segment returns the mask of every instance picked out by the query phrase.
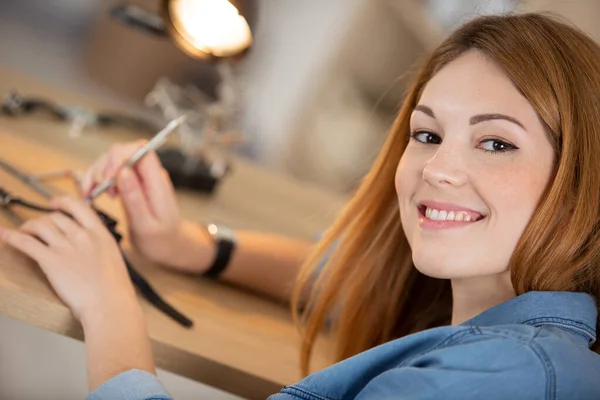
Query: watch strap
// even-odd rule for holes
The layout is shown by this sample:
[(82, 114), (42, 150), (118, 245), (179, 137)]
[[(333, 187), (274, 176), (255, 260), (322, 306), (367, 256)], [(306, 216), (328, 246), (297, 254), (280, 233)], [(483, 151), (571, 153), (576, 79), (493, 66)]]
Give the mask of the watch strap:
[(207, 227), (209, 233), (213, 239), (216, 246), (216, 254), (212, 264), (202, 275), (207, 278), (215, 279), (219, 277), (228, 266), (231, 260), (232, 255), (235, 249), (236, 241), (234, 232), (226, 226), (210, 223)]
[(228, 266), (235, 247), (235, 243), (231, 241), (225, 239), (221, 239), (216, 243), (217, 249), (216, 255), (212, 265), (207, 271), (203, 273), (203, 276), (209, 278), (214, 279), (218, 278), (221, 274)]

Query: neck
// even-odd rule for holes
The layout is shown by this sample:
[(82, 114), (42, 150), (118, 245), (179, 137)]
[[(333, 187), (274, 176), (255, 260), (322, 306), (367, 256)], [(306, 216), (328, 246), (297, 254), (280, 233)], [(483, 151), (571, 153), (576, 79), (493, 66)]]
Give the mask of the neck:
[(515, 297), (516, 295), (512, 286), (509, 273), (507, 272), (501, 274), (490, 276), (485, 276), (473, 278), (455, 279), (451, 280), (453, 301), (452, 318), (452, 325), (458, 325), (474, 317), (487, 310)]

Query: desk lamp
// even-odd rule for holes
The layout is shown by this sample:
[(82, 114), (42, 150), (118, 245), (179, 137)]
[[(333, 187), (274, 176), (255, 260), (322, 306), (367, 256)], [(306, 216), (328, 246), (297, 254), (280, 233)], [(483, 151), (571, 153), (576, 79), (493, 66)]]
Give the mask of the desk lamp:
[[(160, 10), (158, 14), (132, 4), (118, 5), (111, 10), (112, 17), (133, 27), (154, 35), (169, 37), (181, 51), (195, 59), (213, 62), (224, 60), (238, 59), (246, 53), (253, 41), (251, 29), (244, 12), (248, 5), (246, 1), (236, 0), (161, 0)], [(189, 156), (177, 149), (166, 149), (158, 153), (164, 166), (169, 173), (176, 187), (185, 187), (210, 193), (229, 168), (216, 167), (200, 156)]]
[(181, 51), (195, 59), (208, 60), (223, 59), (237, 57), (245, 53), (252, 43), (252, 35), (250, 27), (244, 15), (244, 10), (248, 8), (246, 1), (236, 0), (162, 0), (159, 15), (134, 4), (122, 4), (112, 8), (111, 13), (112, 17), (129, 25), (159, 36), (167, 36), (171, 38)]

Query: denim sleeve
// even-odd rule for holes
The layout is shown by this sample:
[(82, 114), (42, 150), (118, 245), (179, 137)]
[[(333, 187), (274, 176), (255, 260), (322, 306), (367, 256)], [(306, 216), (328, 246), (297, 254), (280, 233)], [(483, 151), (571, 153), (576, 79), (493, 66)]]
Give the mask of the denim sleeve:
[(416, 400), (435, 400), (439, 399), (452, 400), (476, 399), (497, 400), (518, 400), (555, 398), (549, 395), (547, 371), (534, 346), (509, 340), (492, 340), (465, 346), (454, 346), (448, 351), (434, 352), (411, 364), (388, 370), (369, 382), (359, 393), (355, 400), (364, 400), (408, 398)]
[(89, 394), (86, 400), (173, 400), (156, 376), (145, 371), (137, 370), (130, 370), (112, 378), (106, 382)]

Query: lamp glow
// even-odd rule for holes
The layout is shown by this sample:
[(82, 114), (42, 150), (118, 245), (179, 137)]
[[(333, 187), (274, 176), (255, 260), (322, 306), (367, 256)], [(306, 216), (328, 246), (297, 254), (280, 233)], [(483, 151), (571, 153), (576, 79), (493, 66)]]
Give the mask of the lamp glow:
[(252, 44), (252, 36), (250, 28), (244, 17), (240, 15), (235, 6), (226, 0), (170, 0), (169, 5), (169, 11), (171, 15), (173, 27), (186, 43), (187, 51), (190, 52), (190, 45), (196, 51), (219, 57), (226, 57), (233, 56), (242, 52)]

